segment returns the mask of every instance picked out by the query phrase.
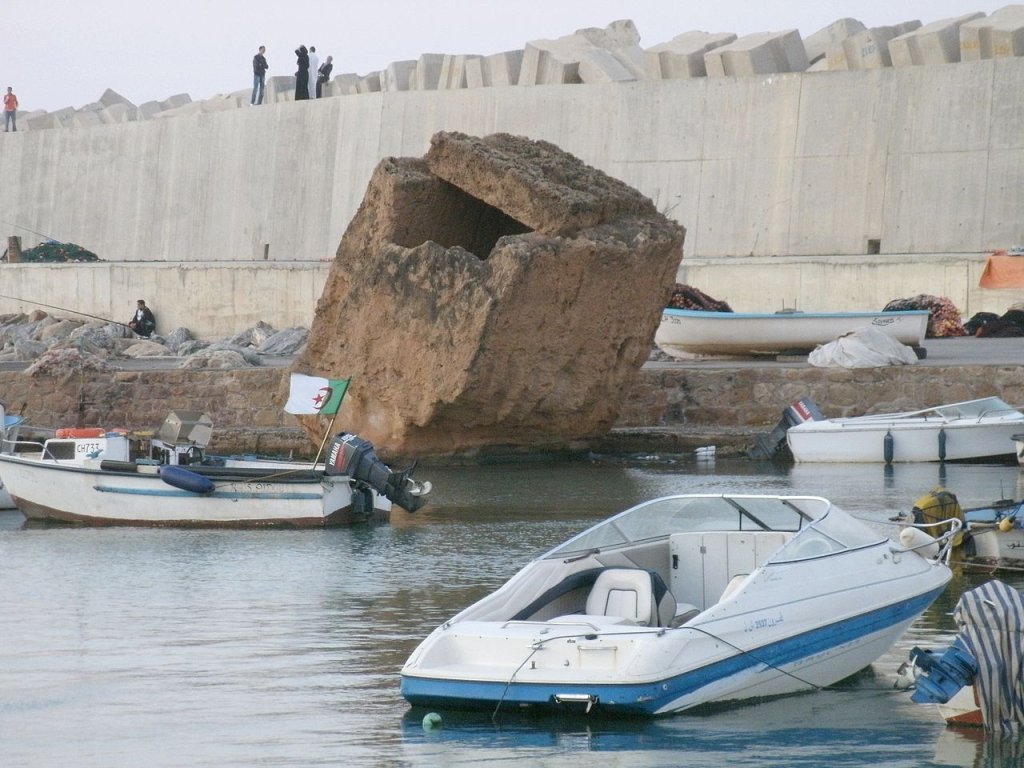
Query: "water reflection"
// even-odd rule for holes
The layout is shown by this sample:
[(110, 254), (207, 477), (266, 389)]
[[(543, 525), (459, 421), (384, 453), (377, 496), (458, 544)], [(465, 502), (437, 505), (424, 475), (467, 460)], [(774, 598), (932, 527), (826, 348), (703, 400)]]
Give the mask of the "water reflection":
[[(431, 504), (413, 516), (398, 514), (391, 526), (331, 531), (203, 531), (27, 527), (17, 512), (0, 512), (0, 559), (5, 575), (0, 626), (0, 746), (3, 765), (147, 766), (356, 765), (477, 765), (498, 760), (512, 765), (610, 766), (713, 765), (994, 765), (1017, 756), (1019, 743), (978, 741), (946, 731), (934, 708), (913, 704), (906, 693), (892, 688), (895, 671), (913, 645), (934, 646), (948, 642), (953, 630), (950, 614), (960, 593), (985, 577), (961, 574), (901, 640), (866, 673), (833, 690), (705, 713), (648, 721), (542, 720), (445, 715), (442, 729), (427, 732), (398, 693), (399, 667), (432, 628), (504, 582), (527, 561), (609, 514), (656, 495), (702, 491), (793, 492), (826, 496), (861, 518), (884, 525), (939, 480), (936, 465), (883, 467), (803, 466), (721, 459), (709, 465), (638, 459), (430, 468), (436, 490)], [(948, 466), (945, 483), (968, 505), (1019, 492), (1016, 467)]]

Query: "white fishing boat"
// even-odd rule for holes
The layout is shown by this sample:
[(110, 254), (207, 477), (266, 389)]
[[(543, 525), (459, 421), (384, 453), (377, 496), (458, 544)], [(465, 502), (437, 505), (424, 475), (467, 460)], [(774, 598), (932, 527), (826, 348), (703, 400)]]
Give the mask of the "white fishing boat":
[(786, 431), (786, 441), (796, 462), (837, 462), (868, 463), (1004, 460), (1014, 457), (1013, 435), (1024, 429), (1024, 413), (995, 396), (931, 407), (913, 411), (807, 421), (791, 427)]
[(204, 450), (212, 432), (212, 423), (205, 414), (172, 411), (154, 438), (139, 441), (123, 430), (83, 429), (58, 430), (54, 437), (41, 442), (22, 440), (6, 441), (0, 457), (0, 473), (16, 506), (28, 519), (100, 525), (211, 527), (326, 527), (389, 519), (393, 503), (412, 513), (424, 504), (431, 484), (419, 484), (411, 478), (412, 470), (393, 472), (378, 458), (371, 443), (347, 432), (335, 436), (322, 464), (208, 457)]
[(865, 326), (876, 328), (903, 344), (921, 349), (917, 356), (924, 357), (922, 345), (926, 336), (930, 313), (925, 310), (878, 312), (811, 312), (741, 313), (665, 308), (655, 336), (655, 344), (668, 355), (681, 358), (721, 355), (776, 355), (784, 353), (806, 353), (845, 334)]
[(411, 655), (401, 671), (401, 692), (413, 706), (461, 709), (575, 709), (616, 714), (662, 715), (710, 703), (809, 691), (844, 679), (874, 662), (937, 597), (950, 579), (947, 546), (913, 527), (905, 545), (890, 540), (820, 497), (681, 494), (645, 502), (584, 531), (527, 565), (501, 587), (436, 628)]

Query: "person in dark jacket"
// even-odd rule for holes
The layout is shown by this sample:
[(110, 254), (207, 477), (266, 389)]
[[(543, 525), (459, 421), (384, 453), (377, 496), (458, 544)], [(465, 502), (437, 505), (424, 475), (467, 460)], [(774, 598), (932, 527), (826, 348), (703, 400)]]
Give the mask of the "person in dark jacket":
[(331, 73), (333, 69), (332, 56), (328, 55), (324, 63), (319, 67), (315, 90), (317, 99), (322, 97), (322, 87), (329, 81)]
[(251, 105), (257, 105), (262, 104), (264, 96), (265, 74), (269, 67), (265, 55), (265, 46), (260, 45), (257, 53), (253, 58), (253, 87), (251, 99)]
[(128, 323), (128, 327), (138, 335), (144, 338), (149, 338), (155, 330), (155, 318), (153, 313), (146, 305), (145, 300), (139, 299), (137, 302), (137, 308), (132, 320)]
[(295, 100), (305, 100), (309, 99), (309, 74), (308, 70), (309, 66), (309, 57), (307, 49), (305, 45), (300, 45), (295, 52), (297, 59), (297, 64), (295, 94)]

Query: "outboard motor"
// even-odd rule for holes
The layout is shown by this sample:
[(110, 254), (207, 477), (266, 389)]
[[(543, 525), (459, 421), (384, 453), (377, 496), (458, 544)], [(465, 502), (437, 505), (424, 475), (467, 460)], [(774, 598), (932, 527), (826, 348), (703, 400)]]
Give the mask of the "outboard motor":
[(748, 452), (748, 457), (752, 459), (772, 459), (786, 442), (786, 433), (789, 428), (808, 421), (823, 420), (824, 416), (814, 401), (809, 398), (805, 398), (790, 404), (784, 409), (782, 417), (777, 426), (768, 434), (759, 435), (755, 439), (755, 445)]
[(395, 472), (379, 459), (371, 442), (350, 433), (339, 433), (333, 440), (327, 455), (325, 471), (328, 475), (347, 475), (359, 484), (368, 486), (409, 512), (415, 512), (425, 504), (432, 485), (428, 482), (420, 484), (412, 479), (415, 463), (406, 470)]

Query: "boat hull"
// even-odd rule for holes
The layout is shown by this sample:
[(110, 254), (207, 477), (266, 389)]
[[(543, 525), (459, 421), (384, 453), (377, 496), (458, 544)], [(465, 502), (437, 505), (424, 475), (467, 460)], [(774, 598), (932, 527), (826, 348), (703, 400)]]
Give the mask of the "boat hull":
[(663, 311), (661, 322), (655, 336), (655, 344), (668, 355), (685, 358), (697, 355), (748, 355), (810, 352), (816, 347), (864, 326), (876, 328), (904, 344), (918, 347), (924, 342), (929, 316), (928, 311), (882, 312), (732, 313), (668, 308)]
[[(807, 422), (787, 430), (787, 442), (795, 462), (840, 462), (865, 463), (1007, 460), (1013, 457), (1012, 435), (1021, 429), (1021, 421), (957, 424), (927, 423), (911, 424), (876, 420), (869, 424), (850, 419)], [(887, 435), (891, 435), (891, 457), (887, 458)]]
[[(604, 635), (608, 647), (602, 651), (593, 637), (588, 653), (615, 655), (631, 633), (644, 654), (662, 655), (672, 646), (685, 649), (683, 656), (661, 676), (629, 682), (614, 682), (596, 665), (581, 664), (578, 671), (538, 672), (526, 664), (520, 670), (511, 665), (500, 674), (476, 677), (453, 668), (441, 676), (428, 677), (403, 669), (401, 691), (413, 706), (465, 709), (524, 708), (565, 709), (584, 704), (611, 713), (634, 715), (664, 715), (708, 704), (804, 692), (835, 683), (869, 666), (896, 641), (909, 625), (942, 592), (942, 586), (931, 592), (885, 606), (833, 624), (787, 635), (780, 633), (761, 644), (750, 644), (750, 624), (731, 630), (713, 623), (662, 630), (620, 628), (622, 632)], [(488, 638), (487, 626), (474, 623), (462, 631), (473, 632), (494, 648), (500, 647), (497, 636)], [(530, 649), (530, 638), (535, 642), (542, 627), (537, 626), (514, 637), (520, 648)], [(583, 642), (578, 631), (552, 652), (569, 654)], [(730, 649), (715, 658), (715, 647)]]
[(157, 467), (143, 467), (124, 471), (64, 465), (0, 454), (0, 471), (17, 508), (30, 520), (100, 525), (203, 527), (289, 527), (302, 528), (339, 526), (362, 522), (387, 522), (390, 514), (391, 503), (371, 491), (352, 488), (349, 478), (305, 472), (290, 480), (285, 472), (222, 472), (214, 477), (214, 491), (201, 494), (168, 484), (156, 474)]

